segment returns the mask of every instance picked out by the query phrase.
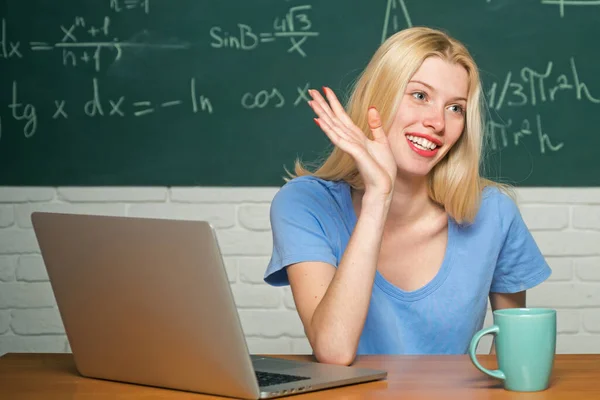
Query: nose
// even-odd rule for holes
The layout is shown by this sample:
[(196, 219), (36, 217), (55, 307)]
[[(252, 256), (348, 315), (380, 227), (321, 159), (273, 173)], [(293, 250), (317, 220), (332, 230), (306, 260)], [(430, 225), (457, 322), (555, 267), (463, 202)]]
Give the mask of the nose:
[(439, 133), (443, 132), (445, 125), (445, 121), (444, 108), (440, 109), (437, 107), (430, 107), (427, 111), (423, 119), (424, 126), (432, 129), (436, 132)]

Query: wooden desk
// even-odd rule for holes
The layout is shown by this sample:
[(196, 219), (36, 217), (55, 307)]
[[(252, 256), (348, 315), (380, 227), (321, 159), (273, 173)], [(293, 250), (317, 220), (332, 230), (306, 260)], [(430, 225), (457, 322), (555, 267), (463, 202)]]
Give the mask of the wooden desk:
[[(467, 356), (362, 356), (357, 359), (356, 365), (387, 370), (388, 380), (355, 385), (289, 397), (287, 399), (409, 399), (413, 400), (484, 399), (556, 399), (575, 400), (600, 399), (600, 354), (590, 355), (557, 355), (550, 389), (535, 393), (517, 393), (504, 390), (499, 382), (477, 371)], [(225, 399), (178, 391), (85, 378), (78, 375), (71, 354), (26, 354), (6, 354), (0, 358), (0, 399), (20, 400), (27, 399), (62, 400), (67, 399), (80, 400), (95, 399), (166, 399), (170, 400), (189, 399)], [(495, 356), (480, 356), (481, 363), (488, 368), (496, 368)], [(298, 359), (312, 359), (308, 356), (285, 356)]]

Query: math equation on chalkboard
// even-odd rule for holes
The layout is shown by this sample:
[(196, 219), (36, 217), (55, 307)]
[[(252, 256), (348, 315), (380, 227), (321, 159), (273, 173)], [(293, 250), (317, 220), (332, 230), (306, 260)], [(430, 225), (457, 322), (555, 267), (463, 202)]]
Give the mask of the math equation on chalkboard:
[[(36, 134), (43, 124), (39, 119), (38, 108), (53, 110), (48, 116), (54, 120), (68, 120), (72, 112), (91, 117), (141, 117), (161, 112), (168, 108), (184, 107), (191, 113), (213, 114), (215, 107), (211, 98), (199, 92), (197, 79), (193, 76), (181, 81), (182, 87), (186, 87), (185, 97), (180, 98), (166, 97), (157, 102), (120, 95), (110, 98), (103, 93), (101, 79), (93, 73), (101, 73), (106, 65), (117, 65), (129, 52), (150, 51), (190, 52), (196, 47), (189, 43), (153, 43), (142, 33), (129, 40), (122, 40), (113, 30), (115, 18), (126, 18), (128, 13), (141, 13), (149, 16), (153, 11), (151, 0), (107, 0), (106, 15), (93, 14), (90, 18), (77, 15), (76, 10), (65, 8), (64, 23), (58, 24), (51, 32), (44, 32), (45, 37), (51, 37), (56, 40), (32, 40), (25, 42), (14, 36), (8, 28), (12, 21), (5, 17), (0, 18), (1, 26), (0, 59), (6, 60), (43, 57), (48, 58), (65, 69), (84, 69), (92, 73), (83, 91), (88, 93), (88, 99), (78, 104), (71, 104), (58, 93), (51, 104), (37, 104), (20, 91), (19, 79), (14, 79), (8, 89), (11, 93), (8, 117), (21, 122), (21, 132), (26, 139)], [(308, 57), (303, 45), (308, 39), (320, 36), (311, 21), (312, 4), (288, 6), (283, 15), (273, 17), (268, 31), (260, 30), (244, 23), (235, 23), (235, 30), (229, 30), (219, 25), (207, 27), (207, 40), (211, 48), (232, 50), (249, 51), (276, 41), (286, 41), (289, 46), (283, 51), (303, 57)], [(288, 104), (294, 107), (309, 100), (307, 93), (309, 86), (305, 81), (286, 93), (280, 88), (272, 87), (240, 93), (238, 101), (239, 107), (247, 110), (260, 109), (267, 107), (280, 108)], [(73, 13), (71, 19), (67, 17), (69, 11)]]

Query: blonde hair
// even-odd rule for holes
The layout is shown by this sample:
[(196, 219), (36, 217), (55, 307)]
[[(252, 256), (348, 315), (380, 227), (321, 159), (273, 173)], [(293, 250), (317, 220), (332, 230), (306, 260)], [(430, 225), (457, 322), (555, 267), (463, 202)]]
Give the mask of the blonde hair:
[[(445, 209), (449, 216), (459, 223), (473, 221), (479, 208), (483, 188), (490, 185), (506, 188), (505, 186), (481, 177), (479, 172), (482, 150), (484, 122), (483, 117), (483, 97), (478, 69), (472, 57), (464, 45), (444, 32), (426, 27), (414, 27), (397, 32), (386, 40), (378, 49), (356, 82), (346, 107), (346, 111), (355, 124), (372, 140), (372, 134), (367, 123), (367, 111), (369, 106), (375, 106), (381, 115), (383, 127), (387, 131), (396, 113), (408, 82), (426, 58), (434, 56), (462, 66), (468, 71), (469, 81), (465, 126), (462, 135), (448, 153), (432, 170), (428, 178), (428, 193), (430, 198)], [(328, 180), (343, 180), (356, 190), (364, 189), (363, 182), (353, 158), (335, 146), (330, 155), (314, 172), (309, 171), (297, 158), (292, 177), (311, 175)]]

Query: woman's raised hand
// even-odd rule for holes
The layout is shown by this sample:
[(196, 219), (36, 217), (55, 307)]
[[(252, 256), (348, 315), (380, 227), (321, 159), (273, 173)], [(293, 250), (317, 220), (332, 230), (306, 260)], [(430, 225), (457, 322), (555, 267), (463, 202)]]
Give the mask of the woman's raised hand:
[(334, 93), (330, 88), (323, 87), (326, 99), (316, 90), (308, 90), (313, 100), (307, 102), (319, 117), (314, 120), (330, 139), (333, 144), (349, 154), (354, 158), (365, 185), (365, 193), (380, 194), (387, 197), (391, 196), (397, 170), (397, 166), (389, 145), (387, 136), (383, 130), (380, 116), (377, 110), (371, 106), (368, 111), (368, 123), (374, 139), (368, 138), (354, 123), (347, 114)]

